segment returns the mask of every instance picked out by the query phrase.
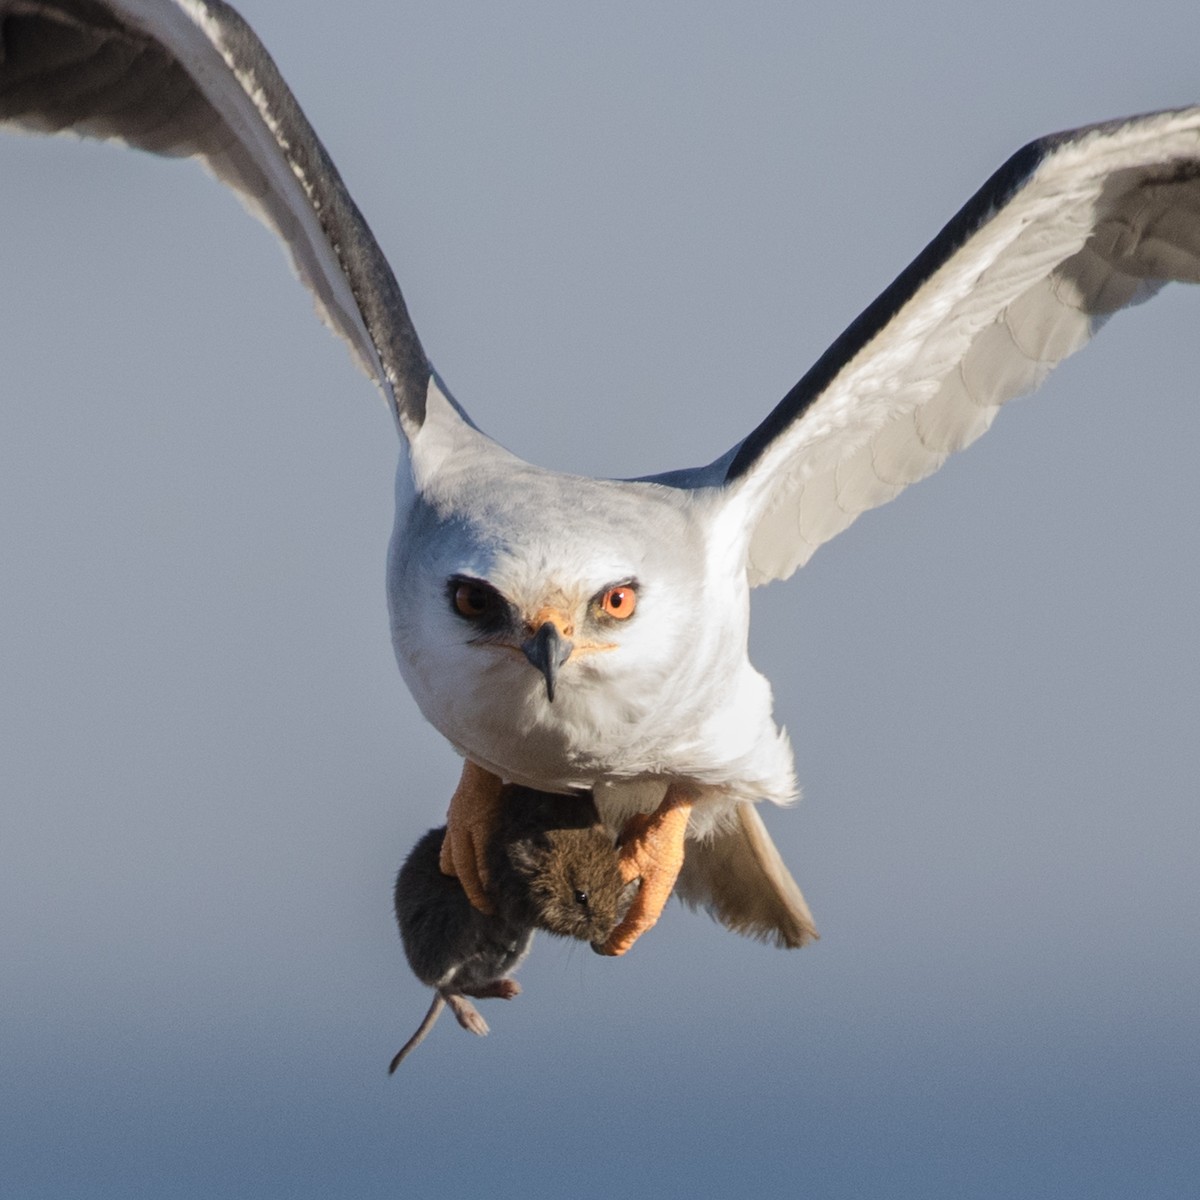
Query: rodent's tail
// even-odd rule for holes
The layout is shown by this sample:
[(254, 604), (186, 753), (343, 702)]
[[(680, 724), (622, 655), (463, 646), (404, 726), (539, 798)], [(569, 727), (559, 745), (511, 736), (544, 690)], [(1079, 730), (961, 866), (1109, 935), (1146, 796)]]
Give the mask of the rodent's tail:
[(393, 1074), (402, 1062), (424, 1039), (437, 1020), (445, 1004), (443, 997), (439, 992), (435, 992), (434, 998), (423, 1020), (417, 1030), (391, 1061), (388, 1070), (389, 1075)]

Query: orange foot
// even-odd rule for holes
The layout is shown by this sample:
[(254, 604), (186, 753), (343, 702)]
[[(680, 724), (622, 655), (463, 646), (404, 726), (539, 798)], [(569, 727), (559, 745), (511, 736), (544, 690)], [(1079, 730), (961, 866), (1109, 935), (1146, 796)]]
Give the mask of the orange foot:
[(641, 886), (624, 918), (610, 936), (600, 952), (613, 956), (623, 955), (640, 936), (656, 923), (670, 896), (684, 860), (684, 840), (695, 797), (681, 785), (671, 784), (658, 808), (653, 813), (635, 815), (626, 824), (621, 834), (620, 869), (626, 882), (641, 878)]
[(460, 781), (451, 799), (447, 816), (447, 831), (441, 848), (440, 867), (443, 873), (458, 878), (471, 904), (479, 911), (489, 915), (495, 913), (495, 907), (488, 895), (487, 849), (498, 827), (503, 787), (501, 779), (469, 760), (465, 760)]

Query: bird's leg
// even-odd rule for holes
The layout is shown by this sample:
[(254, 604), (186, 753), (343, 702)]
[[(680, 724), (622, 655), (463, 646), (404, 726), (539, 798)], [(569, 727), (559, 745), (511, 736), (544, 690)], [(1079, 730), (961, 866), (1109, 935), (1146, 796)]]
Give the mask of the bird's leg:
[(641, 885), (625, 916), (604, 945), (602, 953), (615, 956), (624, 954), (640, 936), (656, 923), (669, 898), (684, 861), (684, 842), (689, 819), (695, 800), (695, 794), (681, 784), (671, 784), (657, 810), (649, 814), (638, 814), (629, 819), (622, 832), (619, 859), (620, 870), (626, 882), (640, 878)]
[(498, 826), (503, 787), (501, 779), (467, 759), (458, 785), (451, 799), (447, 816), (447, 830), (443, 840), (440, 856), (440, 868), (443, 873), (457, 877), (473, 907), (489, 916), (495, 912), (495, 906), (488, 895), (487, 850)]

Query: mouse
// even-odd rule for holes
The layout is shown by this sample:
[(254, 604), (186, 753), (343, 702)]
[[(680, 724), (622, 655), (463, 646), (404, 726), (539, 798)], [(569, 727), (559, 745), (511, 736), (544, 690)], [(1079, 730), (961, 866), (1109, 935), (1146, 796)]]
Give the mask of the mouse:
[(486, 916), (471, 905), (457, 878), (441, 873), (439, 857), (446, 826), (431, 829), (417, 842), (398, 873), (394, 890), (394, 908), (407, 961), (416, 977), (435, 991), (432, 1003), (416, 1032), (390, 1062), (389, 1075), (423, 1041), (447, 1005), (464, 1029), (481, 1036), (489, 1032), (487, 1023), (468, 997), (513, 999), (522, 989), (511, 976), (529, 952), (535, 929), (588, 942), (598, 951), (622, 918), (639, 884), (622, 880), (615, 838), (603, 825), (590, 793), (552, 794), (508, 784), (502, 799), (500, 824), (487, 852), (496, 913)]

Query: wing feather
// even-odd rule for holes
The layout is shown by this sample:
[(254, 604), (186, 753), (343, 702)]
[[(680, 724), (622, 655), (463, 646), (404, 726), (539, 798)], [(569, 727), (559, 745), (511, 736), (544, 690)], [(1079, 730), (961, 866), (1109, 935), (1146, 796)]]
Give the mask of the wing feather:
[[(1038, 140), (1022, 149), (997, 172), (897, 280), (860, 316), (756, 430), (727, 456), (694, 473), (694, 485), (710, 485), (720, 465), (731, 502), (742, 506), (750, 534), (746, 569), (753, 585), (787, 576), (864, 511), (887, 502), (985, 432), (1003, 403), (1037, 387), (1058, 363), (1081, 348), (1114, 311), (1149, 298), (1167, 281), (1200, 282), (1200, 107), (1112, 122)], [(690, 480), (678, 472), (668, 482), (686, 486)]]
[(356, 360), (384, 391), (402, 431), (411, 439), (424, 419), (430, 369), (392, 271), (335, 168), (264, 47), (243, 19), (221, 0), (0, 0), (0, 124), (42, 133), (70, 132), (85, 137), (114, 140), (157, 154), (197, 158), (282, 239), (323, 320), (347, 342)]

